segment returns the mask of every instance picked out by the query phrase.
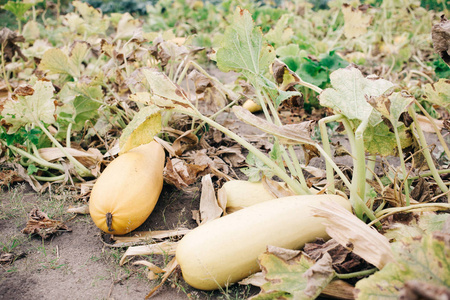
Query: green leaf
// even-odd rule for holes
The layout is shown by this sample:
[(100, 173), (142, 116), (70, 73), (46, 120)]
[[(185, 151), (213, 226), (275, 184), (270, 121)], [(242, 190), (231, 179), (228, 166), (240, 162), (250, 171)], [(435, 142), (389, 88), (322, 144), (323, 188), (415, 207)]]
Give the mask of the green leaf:
[(406, 282), (410, 280), (420, 280), (420, 281), (450, 288), (450, 246), (448, 240), (446, 241), (442, 235), (432, 234), (427, 234), (418, 239), (409, 239), (393, 244), (393, 251), (397, 261), (387, 264), (384, 268), (368, 278), (358, 281), (355, 288), (359, 290), (358, 299), (386, 299), (388, 298), (397, 299), (401, 290)]
[[(396, 155), (397, 151), (397, 145), (396, 141), (395, 134), (391, 132), (386, 124), (382, 122), (378, 124), (374, 127), (369, 125), (366, 129), (364, 133), (364, 143), (366, 151), (373, 155), (377, 154), (384, 157), (391, 155)], [(408, 134), (404, 125), (398, 127), (402, 148), (403, 149), (412, 144), (412, 140), (410, 135)]]
[(93, 121), (97, 118), (98, 114), (98, 109), (102, 104), (97, 102), (89, 98), (80, 95), (74, 98), (73, 104), (75, 111), (74, 119), (75, 125), (73, 129), (76, 130), (81, 130), (84, 126), (86, 121), (89, 120)]
[(224, 37), (222, 41), (221, 48), (218, 49), (216, 57), (219, 68), (224, 72), (233, 71), (240, 72), (253, 82), (258, 81), (257, 77), (267, 72), (270, 64), (275, 58), (275, 52), (272, 47), (265, 45), (263, 41), (263, 37), (260, 29), (255, 27), (250, 13), (246, 10), (237, 7), (231, 25), (226, 29)]
[(67, 55), (61, 50), (56, 48), (53, 48), (46, 51), (45, 52), (39, 65), (39, 69), (48, 71), (52, 74), (69, 74), (68, 66), (69, 62)]
[(54, 111), (55, 113), (55, 107), (53, 97), (54, 88), (51, 82), (47, 81), (38, 80), (32, 88), (34, 91), (32, 95), (22, 96), (17, 95), (17, 100), (10, 99), (5, 103), (3, 111), (1, 112), (6, 122), (12, 125), (7, 132), (11, 134), (15, 132), (21, 127), (28, 124), (36, 124), (40, 122), (51, 124), (55, 122)]
[(349, 66), (349, 67), (332, 72), (330, 76), (330, 80), (333, 87), (323, 90), (319, 97), (320, 102), (322, 106), (329, 107), (345, 116), (349, 119), (356, 119), (362, 121), (370, 118), (370, 124), (373, 126), (381, 122), (381, 117), (378, 112), (371, 117), (374, 109), (366, 100), (366, 97), (380, 95), (393, 86), (391, 82), (381, 79), (364, 78), (361, 72), (355, 67)]
[(263, 253), (258, 259), (267, 282), (261, 286), (262, 294), (278, 291), (286, 292), (294, 296), (294, 299), (315, 299), (328, 284), (334, 278), (335, 274), (332, 267), (332, 260), (329, 254), (325, 254), (323, 258), (316, 263), (311, 259), (304, 255), (292, 259), (287, 261), (271, 253)]
[(30, 175), (35, 173), (39, 170), (38, 169), (34, 164), (30, 164), (27, 168), (27, 174)]
[(22, 20), (24, 20), (23, 16), (33, 5), (33, 3), (24, 3), (20, 2), (8, 1), (2, 8), (9, 11), (15, 15), (17, 19)]
[(246, 163), (250, 166), (247, 168), (241, 168), (241, 171), (247, 176), (249, 181), (252, 182), (260, 182), (263, 175), (269, 178), (273, 178), (273, 174), (270, 168), (266, 165), (252, 153), (250, 152), (246, 159)]
[(89, 45), (85, 42), (75, 42), (73, 46), (72, 50), (69, 56), (60, 49), (54, 48), (50, 49), (45, 52), (39, 65), (39, 69), (50, 72), (50, 74), (67, 74), (73, 77), (80, 77), (82, 68), (82, 63), (87, 54), (89, 50)]
[(75, 42), (72, 48), (69, 59), (70, 66), (71, 72), (76, 76), (74, 77), (79, 77), (81, 72), (81, 69), (83, 61), (88, 53), (90, 49), (89, 43), (85, 42)]
[(424, 88), (425, 94), (423, 98), (432, 103), (443, 107), (450, 111), (450, 80), (448, 79), (440, 78), (439, 81), (433, 84), (426, 84)]
[(401, 114), (406, 111), (409, 106), (413, 103), (414, 99), (411, 95), (399, 92), (389, 92), (383, 94), (379, 96), (372, 96), (367, 99), (368, 103), (373, 107), (380, 113), (385, 117), (390, 120), (393, 126), (399, 127), (402, 124), (399, 121)]
[(146, 106), (139, 111), (133, 118), (133, 119), (127, 126), (123, 131), (119, 141), (120, 151), (121, 154), (126, 152), (134, 148), (143, 144), (146, 144), (152, 141), (154, 136), (160, 132), (162, 127), (161, 122), (161, 118), (160, 109), (154, 105)]
[(180, 111), (187, 112), (191, 111), (190, 101), (182, 88), (170, 80), (165, 74), (154, 69), (145, 69), (142, 71), (150, 87), (151, 94), (141, 92), (132, 97), (130, 95), (130, 99), (135, 101), (148, 104), (152, 103), (163, 109), (176, 109)]

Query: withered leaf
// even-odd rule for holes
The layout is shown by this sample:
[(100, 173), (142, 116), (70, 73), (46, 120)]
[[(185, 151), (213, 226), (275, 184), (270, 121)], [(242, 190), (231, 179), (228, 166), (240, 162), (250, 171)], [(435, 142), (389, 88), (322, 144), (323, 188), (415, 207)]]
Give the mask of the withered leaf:
[(3, 51), (3, 55), (6, 62), (11, 62), (16, 53), (17, 55), (25, 61), (27, 61), (28, 60), (21, 51), (20, 47), (15, 43), (25, 42), (25, 38), (23, 36), (19, 35), (15, 32), (5, 27), (0, 30), (0, 45), (2, 45)]
[(58, 232), (63, 231), (71, 231), (62, 221), (54, 220), (48, 218), (47, 214), (35, 208), (29, 213), (29, 218), (27, 222), (26, 226), (22, 231), (22, 233), (27, 234), (37, 234), (45, 239)]
[(440, 23), (436, 24), (432, 27), (432, 37), (434, 50), (438, 53), (445, 62), (450, 66), (450, 23), (444, 15), (442, 15)]
[(406, 299), (410, 300), (429, 299), (450, 299), (450, 288), (446, 287), (443, 285), (438, 286), (438, 285), (427, 282), (416, 280), (411, 280), (406, 282), (403, 288), (400, 292), (398, 299), (402, 300), (406, 300)]
[(177, 158), (169, 159), (168, 157), (166, 165), (164, 169), (164, 180), (168, 183), (174, 185), (177, 189), (181, 189), (186, 187), (194, 183), (197, 179), (200, 173), (204, 171), (208, 167), (205, 165), (189, 164), (182, 160)]
[(423, 177), (419, 177), (417, 182), (414, 188), (411, 192), (410, 196), (415, 200), (419, 202), (428, 202), (433, 197), (433, 193), (430, 187), (431, 185), (430, 183), (426, 181)]

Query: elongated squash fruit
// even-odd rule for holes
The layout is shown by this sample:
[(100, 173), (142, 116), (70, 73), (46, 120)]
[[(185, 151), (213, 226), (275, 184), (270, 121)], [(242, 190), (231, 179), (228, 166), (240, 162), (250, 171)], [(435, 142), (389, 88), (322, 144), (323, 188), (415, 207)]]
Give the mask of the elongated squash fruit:
[(335, 195), (314, 195), (312, 196), (292, 196), (271, 200), (251, 206), (207, 223), (198, 227), (181, 239), (176, 251), (176, 258), (181, 268), (183, 277), (188, 284), (196, 288), (204, 290), (213, 290), (236, 282), (258, 271), (259, 267), (257, 260), (258, 256), (266, 250), (267, 245), (271, 245), (291, 249), (300, 249), (307, 243), (319, 238), (328, 238), (322, 218), (311, 216), (311, 205), (320, 206), (332, 201), (341, 205), (351, 211), (351, 205), (345, 198)]
[(92, 190), (89, 204), (90, 214), (94, 222), (99, 228), (105, 232), (117, 235), (123, 235), (135, 229), (145, 221), (154, 209), (162, 189), (163, 183), (163, 171), (165, 159), (165, 154), (163, 149), (157, 142), (153, 141), (147, 144), (139, 146), (121, 155), (110, 163), (97, 180)]

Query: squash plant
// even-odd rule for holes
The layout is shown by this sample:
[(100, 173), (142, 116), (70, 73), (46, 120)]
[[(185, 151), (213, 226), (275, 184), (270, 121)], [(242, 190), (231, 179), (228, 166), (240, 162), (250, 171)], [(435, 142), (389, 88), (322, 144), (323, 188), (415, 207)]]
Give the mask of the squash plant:
[[(258, 118), (239, 106), (234, 106), (233, 111), (238, 118), (274, 136), (275, 146), (270, 158), (233, 132), (200, 113), (184, 91), (164, 74), (156, 70), (148, 69), (142, 71), (148, 83), (149, 93), (138, 93), (131, 99), (146, 104), (153, 104), (164, 110), (190, 115), (220, 130), (249, 150), (254, 160), (262, 162), (260, 172), (270, 176), (276, 175), (288, 184), (291, 190), (298, 194), (305, 195), (310, 194), (300, 162), (294, 150), (294, 145), (308, 145), (316, 148), (326, 161), (327, 177), (328, 182), (327, 189), (329, 193), (335, 193), (334, 172), (338, 175), (350, 192), (350, 199), (355, 213), (360, 219), (376, 221), (378, 215), (382, 215), (383, 204), (374, 213), (373, 208), (372, 193), (366, 181), (373, 178), (376, 156), (399, 155), (401, 163), (401, 172), (396, 175), (401, 181), (401, 190), (405, 191), (406, 205), (410, 204), (409, 198), (408, 171), (402, 150), (416, 140), (421, 147), (432, 175), (444, 194), (449, 190), (443, 182), (432, 160), (414, 111), (413, 104), (417, 103), (413, 97), (389, 81), (373, 76), (364, 77), (356, 67), (352, 66), (334, 71), (330, 77), (332, 87), (324, 90), (303, 80), (283, 63), (275, 61), (275, 50), (264, 42), (264, 37), (261, 32), (254, 24), (249, 12), (237, 7), (230, 26), (226, 30), (222, 42), (215, 55), (218, 67), (223, 71), (238, 71), (255, 89), (254, 101), (261, 105), (265, 119)], [(319, 93), (320, 104), (334, 110), (334, 115), (320, 120), (319, 125), (323, 146), (312, 140), (308, 132), (304, 132), (282, 125), (276, 108), (289, 97), (301, 95), (297, 90), (287, 90), (287, 86), (303, 86)], [(351, 181), (347, 178), (332, 159), (326, 124), (332, 121), (342, 122), (350, 143), (354, 166), (354, 171)], [(408, 111), (413, 120), (412, 125), (399, 121), (401, 115)], [(182, 76), (177, 81), (181, 82)]]

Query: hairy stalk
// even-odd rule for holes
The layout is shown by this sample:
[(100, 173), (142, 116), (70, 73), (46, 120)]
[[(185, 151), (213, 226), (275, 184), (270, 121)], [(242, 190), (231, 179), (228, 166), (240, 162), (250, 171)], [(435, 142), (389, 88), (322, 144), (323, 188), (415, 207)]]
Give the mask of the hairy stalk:
[[(326, 124), (333, 121), (337, 121), (342, 118), (342, 115), (338, 114), (339, 115), (335, 115), (320, 119), (319, 122), (319, 127), (324, 151), (331, 157), (332, 156), (331, 152), (331, 148), (328, 135)], [(335, 188), (334, 173), (333, 169), (328, 161), (326, 161), (326, 173), (328, 185), (328, 189), (330, 193), (335, 194)]]
[(57, 170), (62, 171), (64, 172), (64, 168), (62, 165), (51, 163), (45, 160), (27, 152), (19, 148), (12, 145), (7, 145), (2, 140), (3, 144), (12, 150), (18, 153), (22, 156), (27, 158), (41, 166)]
[(450, 150), (447, 145), (439, 129), (435, 123), (434, 120), (428, 113), (420, 103), (416, 100), (414, 101), (421, 111), (429, 120), (434, 129), (437, 136), (446, 154), (448, 159), (450, 160)]
[(354, 154), (355, 158), (355, 162), (352, 183), (354, 187), (354, 191), (356, 191), (360, 198), (365, 202), (365, 196), (366, 178), (365, 176), (366, 170), (365, 153), (364, 138), (363, 134), (368, 125), (368, 118), (360, 124), (355, 132), (355, 152)]
[(423, 149), (423, 154), (426, 160), (429, 167), (431, 173), (437, 184), (442, 191), (442, 192), (446, 192), (449, 190), (445, 184), (440, 176), (434, 163), (430, 152), (427, 145), (427, 141), (426, 140), (423, 132), (417, 119), (417, 117), (413, 107), (411, 106), (408, 110), (414, 122), (414, 126), (418, 135), (420, 144)]
[(66, 156), (73, 165), (74, 166), (77, 173), (82, 177), (91, 177), (93, 176), (91, 172), (83, 165), (64, 149), (64, 148), (53, 136), (45, 127), (41, 121), (37, 121), (37, 124), (55, 146)]
[(377, 268), (374, 268), (366, 270), (350, 273), (344, 274), (340, 274), (336, 273), (336, 277), (340, 279), (349, 279), (364, 276), (370, 275), (374, 273), (378, 270)]
[(393, 123), (391, 119), (391, 122), (393, 126), (394, 132), (396, 139), (397, 146), (399, 154), (400, 162), (402, 170), (403, 176), (404, 188), (406, 200), (406, 206), (410, 206), (410, 199), (409, 190), (408, 177), (407, 179), (408, 174), (406, 168), (405, 161), (403, 153), (400, 139), (397, 126), (396, 125), (394, 121)]
[(44, 176), (32, 175), (36, 180), (41, 181), (51, 182), (60, 181), (64, 180), (66, 175), (63, 175), (51, 177)]
[(371, 223), (367, 224), (370, 226), (379, 221), (391, 215), (398, 213), (402, 213), (415, 211), (419, 210), (420, 211), (431, 211), (429, 210), (437, 211), (444, 210), (442, 211), (449, 210), (450, 208), (450, 204), (448, 203), (421, 203), (419, 204), (414, 204), (409, 206), (401, 207), (396, 207), (384, 209), (375, 214), (377, 218), (371, 221)]
[[(300, 183), (293, 179), (287, 174), (285, 170), (281, 169), (277, 164), (248, 142), (230, 130), (218, 123), (204, 116), (197, 111), (194, 115), (203, 121), (214, 127), (233, 139), (252, 153), (259, 159), (269, 167), (270, 167), (275, 174), (288, 184), (291, 189), (296, 193), (301, 195), (305, 195), (309, 194), (308, 191), (304, 190)], [(186, 113), (185, 111), (182, 113)]]

